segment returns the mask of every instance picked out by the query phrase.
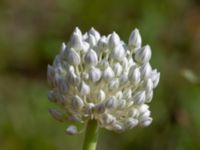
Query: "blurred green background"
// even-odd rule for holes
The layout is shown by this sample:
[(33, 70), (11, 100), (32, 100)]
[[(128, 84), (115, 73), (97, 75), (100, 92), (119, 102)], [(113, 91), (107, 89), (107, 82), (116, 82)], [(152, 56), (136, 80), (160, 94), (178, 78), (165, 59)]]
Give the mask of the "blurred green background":
[(200, 41), (200, 0), (136, 0), (69, 0), (0, 0), (0, 150), (42, 150), (46, 149), (51, 150), (81, 150), (83, 135), (75, 136), (69, 136), (64, 133), (66, 125), (57, 122), (52, 119), (47, 110), (54, 105), (50, 103), (47, 99), (48, 86), (46, 80), (47, 63), (52, 63), (54, 56), (59, 52), (62, 41), (68, 41), (71, 33), (77, 25), (83, 32), (88, 31), (92, 25), (103, 34), (107, 34), (115, 30), (121, 37), (125, 41), (127, 41), (132, 28), (139, 27), (143, 40), (143, 44), (150, 44), (153, 52), (153, 57), (151, 61), (153, 67), (157, 68), (161, 73), (161, 78), (159, 86), (155, 91), (155, 95), (150, 107), (154, 120), (152, 125), (147, 128), (135, 128), (124, 133), (120, 134), (102, 130), (99, 139), (98, 150), (144, 150), (196, 150), (200, 149)]

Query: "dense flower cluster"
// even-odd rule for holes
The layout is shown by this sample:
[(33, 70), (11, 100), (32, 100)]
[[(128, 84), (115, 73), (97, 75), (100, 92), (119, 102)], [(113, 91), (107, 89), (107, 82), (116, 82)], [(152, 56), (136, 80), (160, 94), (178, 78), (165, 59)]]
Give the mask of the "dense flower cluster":
[[(121, 40), (117, 33), (113, 32), (107, 36), (101, 36), (99, 32), (92, 28), (84, 34), (76, 27), (68, 44), (63, 44), (60, 53), (56, 56), (52, 66), (48, 65), (48, 81), (52, 89), (48, 95), (49, 100), (61, 106), (60, 109), (50, 109), (49, 111), (54, 118), (60, 121), (73, 122), (84, 124), (89, 119), (95, 119), (100, 127), (119, 132), (124, 130), (133, 128), (137, 125), (146, 126), (150, 125), (152, 121), (147, 103), (151, 102), (153, 95), (153, 89), (158, 85), (160, 74), (157, 70), (152, 68), (149, 62), (152, 54), (150, 46), (148, 45), (142, 47), (142, 40), (138, 29), (133, 30), (130, 36), (127, 44)], [(75, 124), (71, 124), (65, 131), (71, 134), (75, 134), (79, 132)]]

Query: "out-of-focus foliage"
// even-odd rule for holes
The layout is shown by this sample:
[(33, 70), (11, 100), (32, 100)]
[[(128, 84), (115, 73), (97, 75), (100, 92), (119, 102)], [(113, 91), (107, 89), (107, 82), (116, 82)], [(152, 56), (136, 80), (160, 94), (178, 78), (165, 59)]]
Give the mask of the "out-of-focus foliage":
[(61, 124), (54, 121), (48, 113), (47, 109), (53, 106), (47, 99), (47, 95), (48, 87), (46, 83), (46, 67), (52, 60), (58, 52), (62, 41), (68, 41), (71, 33), (77, 25), (84, 31), (88, 30), (92, 25), (103, 34), (111, 33), (113, 30), (117, 31), (124, 40), (128, 39), (129, 34), (133, 28), (138, 27), (142, 35), (144, 42), (151, 45), (153, 53), (152, 64), (161, 71), (161, 81), (155, 93), (151, 108), (154, 121), (150, 127), (146, 128), (136, 128), (122, 134), (118, 134), (103, 130), (99, 138), (100, 142), (98, 146), (98, 150), (134, 150), (132, 149), (167, 150), (196, 150), (200, 149), (200, 86), (199, 82), (200, 76), (200, 3), (198, 0), (154, 0), (150, 1), (140, 0), (73, 0), (16, 0), (1, 0), (0, 3), (0, 150), (42, 150), (46, 149), (51, 150), (80, 150), (83, 135), (72, 137), (64, 134), (65, 124)]

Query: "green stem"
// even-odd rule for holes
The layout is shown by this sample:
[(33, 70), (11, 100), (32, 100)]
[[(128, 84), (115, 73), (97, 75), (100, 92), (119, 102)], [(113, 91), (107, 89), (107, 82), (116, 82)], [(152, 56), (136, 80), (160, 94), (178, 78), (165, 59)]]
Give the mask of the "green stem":
[(83, 149), (81, 150), (96, 150), (97, 141), (98, 133), (98, 128), (96, 120), (89, 120), (87, 124), (86, 132), (85, 133), (85, 137), (83, 145)]

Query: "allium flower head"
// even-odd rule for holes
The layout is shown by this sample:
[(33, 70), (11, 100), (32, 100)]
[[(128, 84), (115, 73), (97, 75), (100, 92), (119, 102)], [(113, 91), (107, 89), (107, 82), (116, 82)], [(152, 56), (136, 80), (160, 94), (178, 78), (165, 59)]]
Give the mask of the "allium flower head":
[(142, 40), (138, 29), (133, 30), (130, 36), (127, 44), (121, 40), (117, 33), (113, 32), (107, 36), (101, 36), (99, 32), (92, 28), (87, 32), (83, 34), (78, 28), (75, 28), (70, 40), (67, 44), (63, 43), (61, 49), (60, 53), (56, 56), (52, 66), (48, 65), (48, 81), (52, 89), (49, 93), (48, 97), (50, 101), (55, 103), (61, 107), (58, 109), (50, 109), (49, 111), (56, 120), (63, 122), (70, 122), (71, 124), (66, 130), (67, 133), (72, 134), (78, 133), (77, 124), (84, 124), (88, 119), (95, 119), (100, 127), (119, 132), (128, 129), (130, 129), (138, 125), (143, 126), (147, 126), (151, 124), (152, 120), (148, 104), (152, 100), (154, 88), (158, 85), (160, 74), (157, 70), (152, 68), (149, 62), (152, 54), (151, 49), (149, 45), (142, 46)]

